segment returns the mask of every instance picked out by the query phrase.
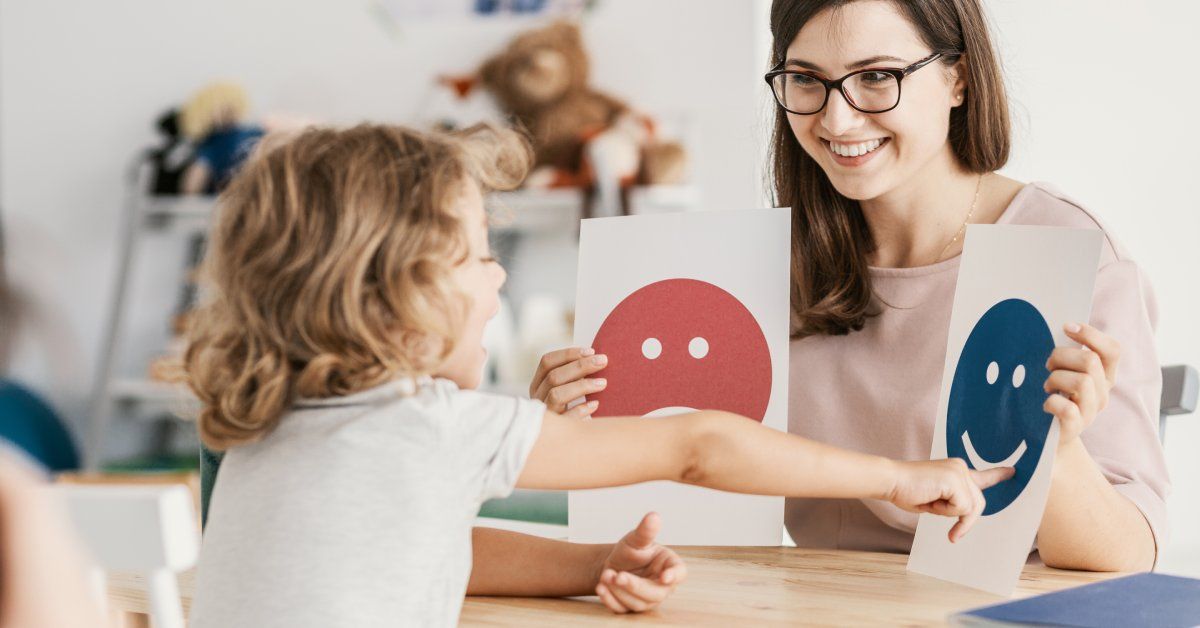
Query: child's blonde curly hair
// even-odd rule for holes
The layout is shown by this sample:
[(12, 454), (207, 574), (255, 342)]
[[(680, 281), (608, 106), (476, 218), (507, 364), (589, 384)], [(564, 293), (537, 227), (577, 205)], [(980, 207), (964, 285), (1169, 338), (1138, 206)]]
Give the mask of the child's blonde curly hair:
[(532, 158), (527, 142), (514, 132), (482, 125), (458, 134), (429, 134), (394, 126), (366, 124), (345, 130), (313, 128), (289, 138), (266, 141), (223, 192), (204, 265), (206, 299), (190, 325), (182, 376), (203, 404), (198, 427), (204, 444), (216, 450), (255, 440), (270, 430), (295, 399), (347, 395), (401, 376), (430, 375), (452, 351), (465, 314), (462, 296), (450, 282), (451, 269), (467, 257), (466, 230), (452, 206), (471, 179), (485, 190), (514, 188), (524, 178)]

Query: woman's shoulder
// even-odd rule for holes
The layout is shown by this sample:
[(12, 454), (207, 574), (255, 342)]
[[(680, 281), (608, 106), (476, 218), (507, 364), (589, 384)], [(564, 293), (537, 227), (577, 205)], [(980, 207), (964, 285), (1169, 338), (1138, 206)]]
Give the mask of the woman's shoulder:
[(1044, 182), (1031, 182), (1022, 186), (996, 224), (1016, 224), (1100, 230), (1104, 236), (1099, 266), (1103, 267), (1115, 262), (1132, 261), (1127, 250), (1095, 212), (1061, 191), (1052, 184)]

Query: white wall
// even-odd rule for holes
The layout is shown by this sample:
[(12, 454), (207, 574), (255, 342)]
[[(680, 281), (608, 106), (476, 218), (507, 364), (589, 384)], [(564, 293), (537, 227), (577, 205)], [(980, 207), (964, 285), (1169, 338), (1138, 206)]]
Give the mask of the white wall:
[[(1195, 191), (1200, 162), (1195, 146), (1200, 139), (1200, 119), (1195, 114), (1200, 97), (1200, 86), (1188, 68), (1200, 51), (1193, 26), (1200, 22), (1200, 4), (1167, 0), (1128, 2), (1084, 0), (1027, 1), (993, 0), (988, 3), (999, 39), (1018, 123), (1015, 150), (1006, 173), (1018, 179), (1050, 181), (1098, 213), (1154, 281), (1160, 307), (1159, 353), (1162, 364), (1187, 363), (1200, 366), (1200, 298), (1196, 273), (1200, 272), (1200, 202)], [(1172, 533), (1162, 566), (1166, 570), (1200, 576), (1200, 455), (1200, 419), (1199, 415), (1172, 419), (1167, 432), (1167, 457), (1174, 487), (1169, 503)]]
[[(435, 73), (467, 71), (529, 22), (402, 24), (399, 32), (388, 31), (369, 1), (210, 0), (203, 2), (148, 0), (54, 3), (31, 0), (0, 0), (0, 201), (8, 234), (10, 274), (34, 309), (13, 372), (45, 394), (76, 423), (83, 417), (116, 263), (117, 222), (122, 201), (121, 174), (136, 150), (155, 140), (151, 123), (160, 112), (208, 80), (229, 77), (247, 86), (258, 112), (301, 112), (335, 122), (413, 120), (425, 102)], [(593, 53), (593, 83), (646, 109), (686, 119), (692, 140), (693, 173), (702, 186), (706, 205), (718, 207), (752, 206), (758, 201), (756, 134), (752, 114), (756, 64), (752, 62), (752, 17), (741, 3), (716, 0), (605, 0), (585, 19), (585, 38)], [(165, 295), (143, 311), (134, 327), (152, 337), (160, 332), (175, 289), (161, 280), (182, 263), (167, 242), (145, 255), (160, 267), (157, 286), (151, 270), (149, 290)], [(135, 359), (151, 354), (155, 346), (133, 347)]]

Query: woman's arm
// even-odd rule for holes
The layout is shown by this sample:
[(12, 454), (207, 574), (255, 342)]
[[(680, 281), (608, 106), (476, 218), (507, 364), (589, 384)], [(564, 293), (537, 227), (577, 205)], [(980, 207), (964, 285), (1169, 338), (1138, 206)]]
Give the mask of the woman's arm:
[(1156, 553), (1155, 542), (1148, 523), (1138, 508), (1128, 499), (1116, 491), (1104, 476), (1079, 438), (1060, 446), (1053, 472), (1049, 496), (1038, 534), (1038, 550), (1045, 564), (1055, 568), (1098, 571), (1147, 571), (1153, 566)]
[(1011, 467), (980, 472), (971, 470), (959, 459), (899, 463), (876, 456), (847, 451), (767, 428), (746, 418), (723, 412), (708, 411), (651, 419), (627, 417), (590, 420), (567, 418), (548, 411), (541, 430), (517, 484), (529, 488), (583, 489), (631, 484), (653, 480), (670, 480), (734, 492), (769, 495), (842, 498), (870, 498), (888, 500), (907, 510), (959, 517), (959, 522), (949, 531), (952, 542), (967, 532), (985, 506), (981, 490), (1011, 476)]
[(1085, 348), (1060, 347), (1054, 351), (1047, 365), (1052, 372), (1044, 387), (1050, 394), (1044, 409), (1059, 418), (1061, 427), (1060, 444), (1052, 476), (1050, 492), (1038, 535), (1038, 549), (1043, 561), (1049, 566), (1067, 569), (1102, 571), (1140, 571), (1150, 569), (1156, 560), (1156, 544), (1149, 524), (1137, 506), (1117, 491), (1105, 477), (1079, 437), (1108, 402), (1120, 356), (1120, 345), (1111, 337), (1088, 325), (1068, 325), (1065, 331), (1070, 338), (1082, 344)]

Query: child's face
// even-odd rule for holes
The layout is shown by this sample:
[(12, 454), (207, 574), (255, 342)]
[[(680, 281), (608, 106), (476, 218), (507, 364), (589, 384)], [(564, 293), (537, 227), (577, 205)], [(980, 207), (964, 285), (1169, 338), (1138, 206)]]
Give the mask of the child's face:
[(470, 297), (470, 307), (464, 328), (453, 351), (436, 375), (452, 380), (461, 388), (475, 388), (479, 385), (486, 356), (482, 343), (484, 328), (488, 320), (497, 313), (499, 306), (499, 291), (506, 278), (506, 273), (492, 255), (488, 241), (488, 221), (479, 187), (474, 181), (469, 181), (453, 209), (461, 216), (468, 235), (469, 251), (467, 260), (454, 269), (456, 286)]

